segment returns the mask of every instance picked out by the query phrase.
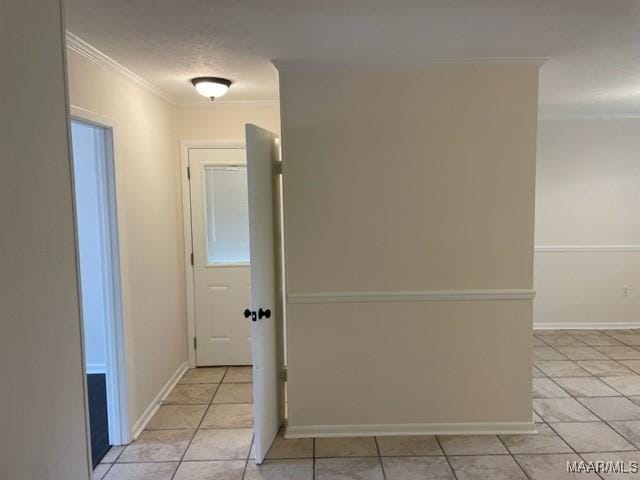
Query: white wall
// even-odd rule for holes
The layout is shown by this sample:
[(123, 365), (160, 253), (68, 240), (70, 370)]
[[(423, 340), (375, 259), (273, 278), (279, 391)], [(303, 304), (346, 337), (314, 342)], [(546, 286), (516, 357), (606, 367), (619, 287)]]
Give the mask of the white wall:
[(104, 149), (104, 138), (99, 128), (88, 124), (72, 121), (72, 145), (74, 169), (74, 189), (76, 204), (76, 210), (83, 320), (84, 334), (85, 360), (88, 373), (106, 373), (106, 321), (105, 308), (107, 300), (105, 297), (107, 280), (104, 276), (103, 266), (104, 237), (101, 225), (102, 207), (100, 200), (102, 195), (100, 171), (100, 158)]
[(85, 408), (82, 348), (77, 279), (71, 170), (64, 62), (64, 52), (60, 1), (45, 2), (29, 0), (3, 0), (0, 4), (0, 47), (3, 66), (0, 81), (0, 229), (0, 301), (2, 308), (0, 323), (0, 478), (10, 480), (88, 480), (90, 476)]
[[(536, 194), (536, 229), (535, 284), (534, 321), (536, 325), (561, 326), (568, 324), (580, 327), (590, 323), (607, 325), (633, 323), (640, 325), (640, 119), (615, 119), (546, 120), (539, 123)], [(547, 246), (560, 246), (559, 251), (548, 251)], [(628, 286), (628, 295), (624, 295), (624, 286)]]
[[(397, 72), (368, 72), (280, 71), (280, 81), (285, 197), (285, 229), (288, 300), (288, 433), (293, 434), (418, 431), (489, 428), (500, 431), (531, 425), (531, 298), (428, 302), (404, 294), (455, 290), (530, 291), (533, 286), (534, 184), (538, 71), (535, 65), (486, 65)], [(380, 85), (398, 85), (389, 95), (380, 95)], [(385, 300), (387, 292), (399, 299)]]
[(114, 126), (114, 148), (124, 327), (130, 425), (132, 429), (169, 379), (187, 361), (186, 316), (181, 209), (180, 205), (179, 166), (175, 154), (173, 109), (171, 104), (116, 72), (68, 49), (70, 104), (110, 119)]

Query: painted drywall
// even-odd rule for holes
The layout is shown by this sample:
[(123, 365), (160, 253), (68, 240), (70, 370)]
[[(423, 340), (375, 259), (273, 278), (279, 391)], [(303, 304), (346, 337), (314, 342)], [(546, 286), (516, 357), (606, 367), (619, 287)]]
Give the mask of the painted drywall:
[(114, 147), (122, 285), (122, 294), (130, 426), (133, 427), (167, 382), (187, 359), (185, 297), (181, 209), (180, 205), (179, 167), (175, 157), (172, 105), (121, 75), (69, 49), (68, 58), (70, 101), (72, 105), (107, 118), (114, 126)]
[(103, 253), (105, 246), (103, 242), (104, 234), (101, 226), (102, 206), (100, 200), (102, 196), (100, 169), (100, 158), (104, 153), (104, 136), (99, 128), (89, 124), (73, 121), (71, 126), (74, 173), (74, 188), (78, 242), (84, 338), (85, 364), (89, 373), (106, 373), (106, 328), (108, 320), (106, 316), (106, 279), (103, 273)]
[(177, 143), (181, 141), (232, 140), (243, 140), (245, 135), (244, 128), (246, 123), (252, 123), (275, 133), (280, 133), (280, 126), (279, 105), (274, 103), (252, 103), (244, 104), (240, 103), (226, 105), (222, 102), (215, 104), (200, 106), (176, 106), (175, 111), (175, 132)]
[[(609, 119), (544, 120), (539, 125), (536, 194), (536, 243), (537, 247), (564, 246), (568, 251), (546, 251), (540, 247), (535, 255), (535, 284), (534, 321), (536, 325), (565, 324), (580, 326), (587, 324), (640, 323), (640, 134), (640, 119)], [(576, 247), (595, 246), (595, 251), (585, 252)], [(612, 246), (625, 246), (633, 248), (604, 248)]]
[(0, 265), (0, 304), (3, 310), (0, 325), (0, 462), (0, 478), (16, 480), (88, 480), (90, 476), (85, 408), (82, 346), (75, 243), (71, 169), (64, 61), (64, 50), (61, 5), (59, 1), (6, 0), (0, 6), (0, 44), (2, 49), (3, 73), (0, 79), (1, 154), (0, 159)]
[[(280, 84), (284, 171), (289, 353), (288, 398), (290, 431), (347, 433), (354, 427), (382, 431), (396, 424), (415, 432), (414, 426), (461, 424), (504, 427), (505, 423), (526, 427), (531, 421), (531, 300), (401, 301), (346, 303), (312, 298), (327, 293), (347, 294), (360, 293), (533, 289), (534, 190), (538, 67), (534, 65), (480, 65), (415, 71), (361, 72), (280, 71)], [(380, 86), (398, 85), (391, 98), (381, 94)], [(291, 303), (294, 295), (307, 295), (305, 304)]]

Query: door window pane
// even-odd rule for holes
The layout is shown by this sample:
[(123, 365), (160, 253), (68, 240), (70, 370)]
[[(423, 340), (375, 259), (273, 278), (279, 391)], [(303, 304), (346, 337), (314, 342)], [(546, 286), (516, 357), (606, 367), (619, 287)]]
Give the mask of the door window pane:
[(205, 168), (204, 182), (205, 186), (207, 242), (207, 260), (210, 264), (250, 262), (249, 239), (248, 198), (246, 166), (231, 167), (212, 166)]

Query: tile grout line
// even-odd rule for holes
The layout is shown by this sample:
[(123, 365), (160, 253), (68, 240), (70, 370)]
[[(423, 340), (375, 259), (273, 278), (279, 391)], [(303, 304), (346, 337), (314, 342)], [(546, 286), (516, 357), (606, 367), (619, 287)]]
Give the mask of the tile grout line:
[(458, 480), (457, 472), (455, 470), (452, 465), (448, 455), (447, 455), (438, 435), (434, 435), (434, 437), (439, 447), (442, 452), (445, 459), (453, 475), (455, 480)]
[(177, 473), (184, 460), (184, 458), (200, 428), (205, 417), (207, 413), (211, 407), (213, 400), (219, 390), (228, 371), (228, 367), (225, 367), (225, 371), (212, 396), (210, 401), (192, 435), (184, 451), (181, 456), (177, 466), (170, 480), (174, 480)]
[(381, 468), (383, 479), (384, 480), (386, 480), (386, 475), (384, 467), (383, 460), (381, 455), (379, 446), (377, 438), (377, 436), (373, 436), (374, 441), (376, 448), (379, 463)]
[(503, 446), (512, 459), (520, 469), (528, 480), (532, 480), (528, 473), (522, 466), (513, 453), (509, 448), (501, 437), (501, 435), (496, 435), (496, 436), (498, 440)]

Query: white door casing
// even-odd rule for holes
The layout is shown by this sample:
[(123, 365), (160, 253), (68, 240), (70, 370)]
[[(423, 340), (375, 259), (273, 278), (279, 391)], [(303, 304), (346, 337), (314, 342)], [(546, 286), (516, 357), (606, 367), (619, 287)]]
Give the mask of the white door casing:
[[(241, 312), (249, 302), (250, 292), (250, 267), (247, 258), (238, 255), (232, 244), (231, 249), (218, 248), (219, 236), (243, 237), (236, 230), (241, 226), (237, 219), (242, 217), (243, 210), (246, 217), (246, 187), (241, 184), (243, 178), (246, 183), (246, 161), (244, 148), (188, 148), (188, 154), (193, 260), (194, 309), (196, 342), (195, 361), (197, 366), (218, 365), (251, 365), (251, 348), (250, 327)], [(244, 202), (231, 202), (226, 206), (235, 210), (218, 211), (215, 207), (221, 204), (221, 194), (244, 198)], [(215, 232), (216, 222), (222, 223), (226, 227), (224, 232)], [(224, 175), (217, 185), (213, 180), (216, 175)], [(214, 251), (222, 251), (216, 259)]]
[(248, 123), (246, 127), (246, 148), (248, 187), (252, 292), (250, 312), (255, 319), (251, 321), (253, 362), (255, 442), (255, 459), (258, 464), (262, 462), (282, 423), (283, 379), (281, 372), (283, 365), (283, 338), (282, 331), (283, 309), (277, 294), (282, 278), (280, 255), (281, 249), (279, 243), (281, 237), (278, 233), (279, 220), (278, 173), (279, 152), (277, 135)]

